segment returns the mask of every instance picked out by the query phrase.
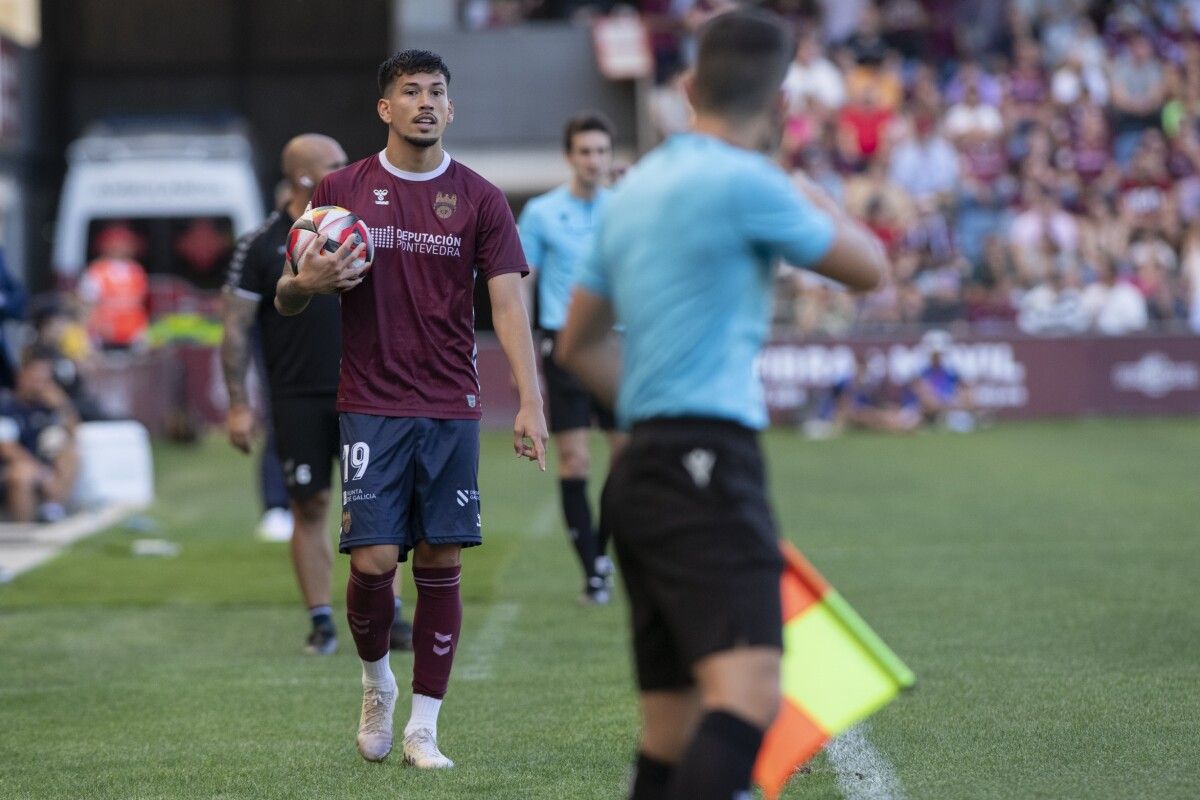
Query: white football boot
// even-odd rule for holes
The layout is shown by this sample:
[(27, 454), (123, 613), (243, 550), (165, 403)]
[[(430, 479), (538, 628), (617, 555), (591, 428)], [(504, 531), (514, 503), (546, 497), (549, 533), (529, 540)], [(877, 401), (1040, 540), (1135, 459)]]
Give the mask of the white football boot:
[(429, 728), (419, 728), (412, 731), (405, 736), (403, 746), (405, 763), (423, 769), (448, 769), (454, 767), (454, 762), (442, 754), (438, 747), (435, 734)]
[(365, 760), (376, 762), (384, 760), (391, 751), (393, 742), (393, 716), (397, 695), (397, 688), (394, 680), (390, 687), (365, 687), (359, 728), (356, 740), (359, 752)]

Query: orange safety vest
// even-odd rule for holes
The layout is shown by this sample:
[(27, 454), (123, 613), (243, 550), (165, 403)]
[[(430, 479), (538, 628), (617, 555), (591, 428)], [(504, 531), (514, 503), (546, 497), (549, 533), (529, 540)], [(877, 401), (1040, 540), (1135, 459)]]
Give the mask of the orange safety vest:
[(116, 258), (102, 258), (93, 262), (85, 272), (82, 293), (91, 306), (88, 328), (105, 345), (128, 346), (139, 338), (149, 324), (146, 308), (148, 294), (148, 279), (142, 266), (132, 260)]

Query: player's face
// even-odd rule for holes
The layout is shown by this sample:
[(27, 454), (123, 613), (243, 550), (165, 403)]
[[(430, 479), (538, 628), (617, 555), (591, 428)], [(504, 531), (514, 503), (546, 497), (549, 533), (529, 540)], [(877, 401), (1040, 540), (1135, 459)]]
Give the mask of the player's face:
[(439, 142), (447, 125), (453, 120), (453, 104), (448, 97), (448, 89), (445, 77), (439, 73), (423, 73), (412, 75), (401, 75), (396, 78), (388, 95), (379, 101), (378, 110), (380, 117), (401, 139), (416, 147), (431, 147)]
[(566, 157), (578, 182), (587, 186), (606, 185), (610, 178), (613, 158), (612, 143), (608, 134), (602, 131), (584, 131), (573, 135), (571, 148)]

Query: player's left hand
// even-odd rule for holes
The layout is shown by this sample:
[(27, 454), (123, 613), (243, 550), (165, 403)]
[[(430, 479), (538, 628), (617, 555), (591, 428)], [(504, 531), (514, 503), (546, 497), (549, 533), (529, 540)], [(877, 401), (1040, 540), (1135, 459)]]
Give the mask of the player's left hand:
[(536, 461), (541, 471), (545, 472), (545, 458), (547, 443), (549, 437), (546, 422), (541, 408), (522, 406), (517, 415), (514, 424), (514, 449), (518, 457)]

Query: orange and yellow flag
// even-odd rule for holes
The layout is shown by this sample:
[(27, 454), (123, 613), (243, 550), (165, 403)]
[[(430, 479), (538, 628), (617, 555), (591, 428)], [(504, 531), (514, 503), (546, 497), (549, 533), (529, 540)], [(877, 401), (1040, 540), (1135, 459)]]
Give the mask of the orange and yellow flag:
[(791, 775), (833, 738), (888, 703), (902, 689), (912, 686), (915, 680), (913, 673), (882, 641), (839, 594), (792, 545), (782, 541), (781, 548), (787, 564), (781, 581), (784, 649), (781, 673), (783, 697), (780, 712), (767, 732), (754, 770), (754, 778), (768, 800), (776, 800)]

